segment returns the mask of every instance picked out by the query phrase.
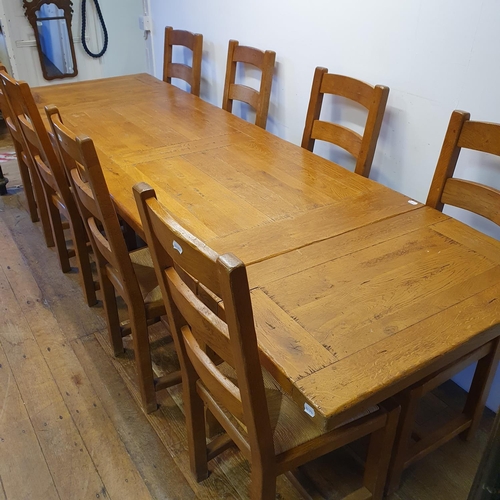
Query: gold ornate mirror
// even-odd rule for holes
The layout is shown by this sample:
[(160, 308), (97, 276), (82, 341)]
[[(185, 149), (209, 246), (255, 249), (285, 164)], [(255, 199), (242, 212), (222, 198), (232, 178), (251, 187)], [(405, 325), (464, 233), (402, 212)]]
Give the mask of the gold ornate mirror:
[(71, 28), (72, 10), (72, 0), (23, 0), (25, 14), (34, 30), (43, 75), (46, 80), (75, 77), (78, 73)]

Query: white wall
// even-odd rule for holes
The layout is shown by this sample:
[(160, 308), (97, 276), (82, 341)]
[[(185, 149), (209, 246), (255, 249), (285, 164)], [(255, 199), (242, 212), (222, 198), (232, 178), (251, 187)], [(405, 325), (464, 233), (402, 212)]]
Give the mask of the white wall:
[[(151, 0), (156, 76), (162, 78), (163, 31), (165, 24), (205, 35), (201, 97), (217, 105), (221, 104), (228, 39), (235, 38), (243, 44), (276, 51), (277, 58), (268, 125), (268, 130), (289, 141), (300, 143), (314, 68), (323, 65), (333, 72), (349, 75), (371, 83), (388, 85), (391, 90), (371, 177), (417, 200), (425, 201), (451, 111), (459, 108), (471, 112), (473, 119), (500, 122), (500, 2), (496, 0), (383, 0), (376, 2), (372, 0), (254, 0), (245, 2), (232, 0), (183, 0)], [(476, 158), (473, 153), (462, 155), (458, 173), (500, 187), (499, 161), (482, 160), (484, 171), (478, 172), (467, 160)], [(497, 237), (500, 233), (490, 222), (453, 211), (454, 215)], [(500, 404), (500, 371), (488, 403), (495, 411)], [(352, 109), (341, 119), (359, 126), (363, 124), (358, 110)], [(345, 157), (327, 147), (320, 147), (314, 150), (334, 160), (344, 161)]]
[[(143, 13), (143, 0), (101, 0), (100, 3), (109, 34), (109, 44), (107, 53), (100, 59), (93, 59), (84, 52), (80, 39), (81, 33), (81, 0), (73, 1), (72, 35), (76, 40), (75, 45), (78, 73), (77, 78), (48, 81), (44, 80), (41, 72), (39, 58), (34, 39), (34, 32), (24, 13), (21, 0), (0, 0), (0, 19), (10, 38), (11, 45), (9, 50), (15, 78), (26, 80), (31, 86), (35, 86), (115, 76), (143, 72), (147, 71), (146, 48), (143, 34), (138, 25), (138, 19)], [(87, 0), (87, 34), (90, 38), (88, 45), (93, 52), (99, 52), (102, 47), (102, 32), (97, 20), (93, 0)]]
[(0, 33), (0, 61), (7, 69), (10, 73), (12, 72), (6, 41), (4, 33)]
[[(143, 15), (143, 0), (100, 0), (100, 4), (109, 34), (109, 48), (103, 59), (102, 76), (106, 77), (147, 72), (146, 48), (144, 36), (144, 32), (139, 29), (138, 18)], [(87, 10), (93, 5), (93, 0), (87, 0)], [(75, 5), (79, 6), (82, 0), (74, 1)], [(98, 51), (91, 48), (94, 53)]]

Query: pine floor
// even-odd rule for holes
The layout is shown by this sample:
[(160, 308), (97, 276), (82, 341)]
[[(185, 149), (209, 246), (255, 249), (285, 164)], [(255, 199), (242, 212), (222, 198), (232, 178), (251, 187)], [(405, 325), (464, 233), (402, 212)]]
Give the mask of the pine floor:
[[(24, 206), (24, 196), (14, 162), (2, 163), (4, 174), (11, 179), (8, 196), (0, 198), (0, 500), (99, 499), (247, 499), (249, 466), (236, 451), (228, 450), (211, 464), (212, 475), (200, 485), (190, 476), (180, 387), (160, 393), (160, 408), (151, 415), (144, 415), (137, 403), (131, 350), (114, 359), (108, 348), (103, 310), (100, 304), (90, 309), (85, 305), (76, 272), (62, 275), (54, 249), (46, 249), (39, 223), (33, 225)], [(494, 417), (493, 413), (486, 409), (481, 427), (474, 440), (466, 443), (458, 437), (406, 471), (401, 489), (388, 500), (455, 500), (466, 499)], [(302, 472), (326, 499), (338, 499), (360, 484), (362, 467), (352, 450), (340, 450), (308, 465)], [(422, 404), (420, 424), (424, 427), (434, 426), (461, 407), (465, 393), (451, 381), (430, 394)], [(162, 371), (176, 363), (171, 346), (161, 340), (161, 330), (153, 327), (155, 370)], [(277, 498), (289, 500), (301, 498), (285, 477), (279, 477)], [(12, 147), (4, 130), (0, 130), (0, 153)]]

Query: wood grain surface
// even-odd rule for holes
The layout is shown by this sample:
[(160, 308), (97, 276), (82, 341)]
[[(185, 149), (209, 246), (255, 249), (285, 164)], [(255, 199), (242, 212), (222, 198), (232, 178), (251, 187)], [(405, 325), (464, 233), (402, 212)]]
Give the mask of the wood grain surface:
[[(260, 345), (273, 361), (271, 369), (276, 378), (289, 380), (297, 403), (307, 403), (317, 409), (315, 417), (320, 425), (329, 427), (411, 384), (499, 335), (500, 309), (498, 303), (500, 269), (498, 265), (499, 243), (432, 209), (424, 209), (390, 218), (334, 238), (328, 239), (250, 266), (249, 273)], [(283, 328), (283, 320), (270, 316), (273, 307), (295, 323), (295, 329)]]
[[(201, 239), (206, 240), (217, 250), (229, 248), (247, 264), (309, 244), (397, 214), (415, 210), (423, 205), (409, 205), (408, 198), (372, 181), (359, 178), (341, 167), (316, 156), (198, 98), (147, 75), (137, 75), (34, 89), (35, 98), (41, 110), (45, 105), (56, 104), (67, 126), (79, 133), (89, 135), (95, 142), (110, 191), (122, 216), (141, 234), (142, 230), (131, 187), (142, 180), (155, 188), (158, 198), (183, 225)], [(245, 241), (250, 248), (242, 248)]]
[[(46, 248), (40, 224), (32, 225), (23, 190), (9, 188), (10, 196), (0, 197), (0, 228), (2, 287), (0, 302), (2, 317), (0, 332), (0, 451), (5, 460), (0, 460), (0, 499), (59, 499), (68, 493), (67, 482), (61, 479), (64, 470), (79, 486), (71, 489), (71, 498), (114, 498), (127, 499), (148, 498), (163, 499), (193, 499), (246, 498), (249, 484), (249, 465), (235, 449), (227, 450), (222, 458), (216, 458), (210, 478), (198, 484), (190, 474), (181, 387), (160, 392), (160, 409), (146, 417), (140, 408), (134, 361), (130, 353), (117, 358), (113, 357), (108, 343), (102, 306), (86, 307), (76, 273), (61, 274), (55, 250)], [(479, 431), (470, 442), (456, 438), (404, 471), (402, 487), (389, 500), (433, 500), (466, 499), (494, 418), (493, 412), (486, 410)], [(362, 470), (356, 450), (344, 449), (314, 461), (302, 469), (304, 479), (325, 498), (337, 500), (361, 485)], [(462, 410), (466, 393), (451, 381), (423, 397), (418, 417), (418, 433), (429, 431)], [(493, 241), (478, 238), (478, 233), (448, 219), (436, 223), (433, 228), (468, 246), (481, 249), (491, 259), (499, 258)], [(78, 464), (82, 453), (88, 453), (106, 489), (90, 495), (85, 483), (78, 479), (84, 472), (76, 467), (69, 469), (66, 463)], [(157, 342), (163, 333), (150, 330), (155, 346), (153, 353), (155, 370), (172, 370), (177, 368), (171, 344), (162, 345)], [(24, 344), (14, 345), (12, 329), (25, 321), (34, 334), (28, 357), (17, 356), (15, 349), (22, 349)], [(83, 446), (77, 447), (71, 439), (74, 433), (58, 432), (56, 421), (67, 412), (71, 415)], [(40, 423), (34, 398), (45, 401), (45, 408), (55, 404), (62, 409), (60, 398), (67, 409)], [(302, 498), (285, 476), (278, 477), (278, 497), (292, 500)], [(40, 394), (33, 394), (35, 387), (25, 373), (41, 366), (42, 357), (47, 365), (44, 371), (45, 383), (35, 385)], [(55, 438), (50, 443), (52, 451), (46, 453), (46, 432)], [(4, 165), (4, 172), (15, 178), (14, 165)], [(270, 282), (285, 271), (276, 267), (276, 272), (269, 271)], [(351, 238), (354, 246), (356, 239), (353, 232), (343, 238)], [(285, 326), (293, 324), (293, 318), (287, 317)], [(263, 274), (265, 261), (258, 264)]]
[(144, 181), (155, 188), (158, 198), (181, 224), (217, 251), (235, 253), (248, 267), (257, 333), (265, 365), (299, 404), (309, 403), (319, 426), (330, 428), (359, 411), (394, 394), (499, 335), (500, 309), (497, 299), (500, 290), (499, 243), (442, 214), (370, 180), (363, 178), (215, 107), (198, 98), (145, 74), (42, 88), (34, 90), (38, 105), (57, 104), (67, 125), (94, 138), (111, 194), (120, 213), (139, 233), (143, 233), (131, 189), (136, 182)]

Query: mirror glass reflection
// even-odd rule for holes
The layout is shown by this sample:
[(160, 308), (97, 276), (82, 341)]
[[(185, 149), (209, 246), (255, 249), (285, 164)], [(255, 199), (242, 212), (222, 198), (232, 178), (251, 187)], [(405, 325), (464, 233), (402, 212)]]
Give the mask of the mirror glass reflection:
[(63, 78), (67, 76), (73, 76), (76, 74), (75, 67), (74, 54), (72, 48), (72, 42), (63, 10), (51, 3), (42, 5), (36, 13), (36, 24), (38, 33), (40, 56), (45, 79)]

